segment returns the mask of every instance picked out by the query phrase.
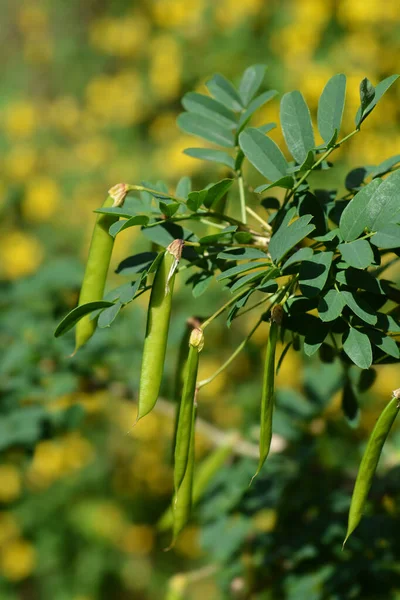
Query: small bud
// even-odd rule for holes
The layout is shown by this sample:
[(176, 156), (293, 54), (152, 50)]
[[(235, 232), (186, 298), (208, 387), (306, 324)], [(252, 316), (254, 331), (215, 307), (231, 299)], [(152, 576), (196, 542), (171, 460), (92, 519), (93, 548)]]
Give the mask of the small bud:
[(108, 192), (109, 195), (114, 201), (113, 207), (119, 207), (123, 205), (126, 196), (129, 190), (128, 184), (124, 183), (119, 183), (112, 187)]
[(273, 307), (271, 311), (271, 320), (279, 325), (282, 323), (283, 315), (283, 310), (282, 305), (278, 304), (274, 306)]
[(192, 330), (189, 342), (189, 344), (193, 347), (197, 348), (198, 352), (201, 352), (204, 346), (204, 335), (203, 330), (199, 327), (197, 327)]
[(400, 388), (395, 390), (391, 393), (393, 393), (393, 397), (394, 397), (399, 400), (400, 400)]

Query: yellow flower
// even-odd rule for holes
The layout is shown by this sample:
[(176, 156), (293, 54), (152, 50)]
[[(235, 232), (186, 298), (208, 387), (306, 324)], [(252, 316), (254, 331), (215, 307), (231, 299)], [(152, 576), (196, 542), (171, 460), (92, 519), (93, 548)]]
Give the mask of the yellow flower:
[(175, 546), (176, 552), (189, 558), (193, 559), (197, 559), (202, 555), (202, 551), (199, 545), (199, 528), (194, 526), (189, 525), (183, 530), (178, 539)]
[(5, 171), (8, 176), (11, 180), (22, 181), (28, 178), (35, 170), (37, 161), (37, 155), (36, 150), (33, 146), (21, 145), (18, 144), (14, 146), (6, 156), (4, 161)]
[(37, 444), (32, 462), (28, 474), (28, 483), (35, 488), (47, 487), (49, 485), (59, 477), (60, 477), (63, 471), (63, 448), (59, 442), (51, 441), (42, 441)]
[(131, 525), (125, 529), (118, 545), (124, 552), (140, 555), (145, 555), (150, 553), (153, 548), (154, 542), (154, 533), (152, 528), (147, 525)]
[(0, 554), (0, 570), (6, 578), (12, 581), (20, 581), (31, 575), (35, 568), (36, 562), (36, 554), (33, 545), (27, 541), (22, 539), (18, 539), (8, 543), (2, 550)]
[(203, 161), (195, 159), (183, 153), (184, 149), (191, 146), (202, 147), (206, 146), (201, 140), (197, 140), (190, 136), (182, 135), (175, 139), (171, 139), (167, 147), (161, 147), (153, 154), (154, 168), (164, 179), (176, 181), (176, 179), (184, 175), (192, 175), (205, 168)]
[(88, 110), (98, 119), (101, 119), (105, 124), (130, 125), (139, 122), (143, 117), (145, 108), (142, 97), (142, 84), (139, 76), (135, 71), (127, 70), (120, 73), (114, 76), (101, 75), (91, 80), (86, 89), (86, 98)]
[(63, 458), (63, 469), (68, 472), (79, 469), (85, 466), (93, 459), (94, 453), (94, 449), (91, 443), (81, 435), (78, 433), (71, 433), (63, 438), (62, 443), (64, 455)]
[(134, 56), (144, 47), (148, 35), (149, 27), (148, 21), (140, 13), (135, 15), (122, 18), (114, 18), (108, 17), (97, 20), (91, 25), (90, 32), (90, 43), (97, 49), (107, 54), (124, 57)]
[(180, 91), (181, 67), (181, 50), (174, 38), (168, 35), (162, 35), (154, 39), (151, 46), (151, 62), (149, 76), (152, 87), (156, 96), (163, 100), (170, 100), (176, 97)]
[(5, 503), (14, 501), (20, 496), (21, 490), (21, 479), (20, 474), (18, 470), (15, 466), (11, 465), (4, 464), (0, 466), (0, 501)]
[(198, 28), (202, 25), (200, 21), (204, 10), (204, 0), (155, 0), (152, 7), (154, 20), (160, 27), (167, 28), (179, 28), (184, 35), (188, 35), (188, 31), (193, 32), (194, 28)]
[(28, 100), (21, 100), (9, 104), (6, 108), (4, 119), (4, 126), (6, 134), (12, 139), (27, 137), (31, 136), (34, 133), (37, 126), (37, 117), (35, 108)]
[(3, 235), (0, 253), (2, 268), (2, 274), (7, 279), (16, 279), (31, 274), (37, 270), (43, 258), (43, 251), (42, 247), (37, 239), (19, 231), (12, 231)]
[(238, 25), (247, 17), (253, 17), (259, 13), (266, 5), (265, 0), (247, 0), (240, 2), (236, 0), (221, 0), (216, 4), (215, 15), (216, 21), (222, 28), (231, 28)]
[(24, 2), (18, 13), (18, 24), (21, 31), (25, 33), (29, 33), (33, 31), (45, 31), (48, 24), (48, 15), (44, 9), (45, 8), (38, 3), (34, 2)]
[(47, 176), (38, 176), (28, 182), (25, 197), (22, 206), (23, 215), (28, 221), (35, 222), (41, 222), (49, 220), (54, 214), (58, 207), (60, 199), (60, 191), (58, 185), (54, 180)]
[(262, 509), (256, 513), (253, 519), (253, 524), (257, 530), (265, 533), (273, 531), (276, 525), (277, 519), (277, 512), (273, 509)]

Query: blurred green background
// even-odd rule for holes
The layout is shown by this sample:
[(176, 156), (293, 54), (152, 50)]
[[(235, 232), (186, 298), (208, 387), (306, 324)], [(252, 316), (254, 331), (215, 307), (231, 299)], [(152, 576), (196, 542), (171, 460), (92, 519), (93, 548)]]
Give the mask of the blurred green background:
[[(358, 103), (358, 84), (365, 75), (375, 83), (399, 69), (400, 25), (398, 0), (215, 0), (6, 0), (0, 3), (0, 88), (0, 267), (2, 312), (0, 382), (0, 599), (5, 600), (161, 600), (169, 593), (169, 599), (285, 599), (400, 598), (399, 526), (398, 516), (400, 432), (395, 430), (386, 448), (368, 516), (346, 552), (340, 550), (355, 471), (368, 433), (381, 409), (399, 383), (399, 366), (381, 366), (373, 390), (361, 396), (362, 415), (358, 429), (349, 428), (340, 409), (341, 374), (336, 364), (304, 363), (300, 354), (290, 351), (279, 375), (276, 451), (250, 493), (246, 489), (256, 460), (236, 455), (209, 487), (173, 552), (163, 553), (170, 537), (154, 526), (169, 504), (173, 483), (169, 459), (173, 425), (169, 411), (155, 411), (133, 429), (147, 295), (125, 309), (110, 330), (101, 330), (76, 357), (67, 359), (73, 348), (72, 334), (55, 341), (53, 331), (60, 318), (76, 305), (96, 209), (101, 205), (109, 188), (119, 182), (164, 181), (173, 188), (182, 175), (193, 176), (195, 190), (224, 174), (181, 153), (194, 141), (175, 126), (182, 95), (190, 89), (202, 90), (206, 79), (217, 71), (237, 81), (245, 67), (255, 63), (268, 63), (266, 85), (281, 92), (300, 88), (315, 115), (319, 96), (329, 76), (342, 71), (349, 77), (343, 134), (350, 132)], [(200, 394), (200, 416), (221, 431), (236, 429), (254, 445), (257, 437), (258, 402), (266, 331), (262, 328), (238, 360)], [(384, 98), (363, 129), (341, 152), (336, 186), (342, 186), (347, 167), (376, 164), (400, 151), (400, 89), (397, 84)], [(187, 316), (207, 313), (221, 302), (220, 288), (213, 284), (206, 299), (194, 300), (181, 281), (177, 284), (163, 396), (172, 400), (175, 356)], [(211, 374), (250, 328), (255, 318), (239, 320), (228, 332), (222, 323), (212, 326), (201, 362), (201, 378)], [(112, 272), (123, 257), (149, 248), (149, 242), (131, 229), (117, 237), (109, 286), (126, 282)], [(213, 451), (214, 443), (201, 427), (196, 441), (199, 460)], [(279, 99), (261, 110), (260, 121), (278, 121)], [(278, 128), (270, 136), (283, 143)]]

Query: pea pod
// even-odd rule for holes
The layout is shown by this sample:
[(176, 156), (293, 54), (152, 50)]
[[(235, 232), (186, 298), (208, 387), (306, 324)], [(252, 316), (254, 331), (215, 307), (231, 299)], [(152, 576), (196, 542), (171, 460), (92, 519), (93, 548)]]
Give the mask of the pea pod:
[(343, 546), (360, 522), (368, 495), (381, 453), (384, 444), (400, 408), (400, 389), (393, 392), (393, 397), (381, 414), (376, 423), (370, 437), (359, 468), (353, 492), (349, 514), (347, 531)]
[(191, 438), (191, 429), (193, 426), (193, 417), (195, 410), (196, 385), (199, 360), (199, 356), (204, 344), (204, 335), (201, 328), (194, 328), (191, 333), (189, 343), (189, 350), (188, 357), (185, 369), (185, 377), (183, 386), (178, 419), (174, 458), (174, 480), (175, 492), (177, 492), (185, 475), (188, 463), (189, 457)]
[(272, 436), (272, 422), (274, 401), (275, 385), (275, 360), (276, 348), (278, 337), (278, 331), (282, 318), (282, 309), (281, 305), (275, 305), (271, 312), (271, 322), (267, 346), (265, 363), (261, 405), (260, 434), (260, 440), (259, 444), (260, 450), (260, 455), (257, 470), (251, 481), (258, 475), (269, 453)]
[[(223, 465), (232, 452), (234, 446), (240, 437), (238, 433), (234, 432), (226, 438), (223, 444), (208, 455), (202, 462), (196, 470), (194, 474), (192, 504), (194, 505), (199, 501), (207, 487), (208, 484)], [(163, 531), (171, 527), (173, 523), (173, 514), (171, 506), (162, 516), (158, 524), (159, 531)]]
[(166, 350), (176, 267), (180, 261), (184, 240), (176, 239), (169, 245), (156, 271), (151, 292), (147, 317), (146, 333), (142, 358), (139, 392), (137, 421), (152, 410), (157, 400), (161, 384)]
[(190, 428), (189, 449), (186, 468), (183, 478), (173, 500), (173, 539), (171, 545), (172, 548), (178, 536), (188, 521), (190, 516), (192, 504), (193, 482), (193, 477), (195, 457), (195, 429), (196, 407), (195, 407), (192, 413), (192, 420)]
[[(78, 306), (89, 303), (102, 300), (113, 247), (114, 239), (109, 233), (109, 227), (120, 218), (109, 214), (100, 214), (97, 219), (94, 228), (91, 241), (87, 263), (79, 297)], [(75, 341), (75, 352), (91, 338), (96, 328), (96, 319), (90, 319), (90, 315), (86, 315), (77, 323)], [(127, 188), (126, 184), (119, 184), (109, 190), (109, 194), (102, 207), (121, 206), (127, 193)]]
[(182, 392), (185, 379), (186, 368), (188, 357), (188, 351), (190, 336), (194, 327), (199, 328), (201, 324), (201, 320), (196, 317), (192, 317), (187, 320), (185, 329), (183, 333), (179, 347), (176, 367), (174, 389), (174, 398), (177, 402), (176, 409), (176, 415), (175, 417), (172, 450), (172, 462), (174, 459), (174, 455), (180, 408)]

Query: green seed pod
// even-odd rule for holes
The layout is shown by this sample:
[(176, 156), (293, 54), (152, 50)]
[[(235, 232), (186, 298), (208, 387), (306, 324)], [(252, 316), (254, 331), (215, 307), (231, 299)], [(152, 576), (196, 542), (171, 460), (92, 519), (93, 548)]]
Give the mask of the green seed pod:
[(173, 437), (172, 452), (172, 462), (176, 443), (176, 438), (179, 416), (182, 392), (185, 379), (186, 368), (188, 357), (188, 351), (190, 336), (193, 328), (200, 328), (202, 320), (198, 317), (192, 317), (187, 320), (185, 329), (183, 333), (179, 347), (175, 374), (174, 391), (174, 399), (177, 403)]
[(272, 423), (275, 387), (275, 357), (279, 326), (282, 320), (283, 310), (281, 305), (275, 305), (271, 312), (271, 322), (266, 354), (262, 394), (261, 407), (260, 434), (260, 456), (257, 470), (251, 481), (258, 475), (268, 455), (270, 448), (272, 436)]
[(188, 521), (190, 516), (192, 504), (193, 482), (193, 478), (195, 458), (195, 429), (196, 407), (192, 413), (192, 421), (190, 427), (189, 449), (186, 468), (183, 478), (173, 500), (173, 538), (171, 546), (175, 543), (177, 537)]
[(166, 350), (175, 275), (176, 269), (180, 259), (184, 242), (178, 239), (173, 241), (168, 247), (156, 271), (151, 292), (147, 317), (146, 333), (143, 352), (139, 392), (137, 421), (152, 410), (157, 400), (161, 384)]
[(187, 468), (191, 439), (191, 429), (193, 425), (193, 417), (195, 410), (196, 385), (199, 360), (199, 356), (204, 344), (204, 335), (201, 328), (196, 328), (192, 330), (189, 342), (189, 350), (187, 362), (185, 370), (185, 378), (183, 387), (178, 420), (174, 458), (174, 484), (176, 493), (181, 484)]
[[(208, 455), (202, 462), (195, 471), (194, 475), (192, 505), (194, 505), (200, 500), (206, 489), (209, 483), (217, 472), (218, 472), (232, 452), (234, 446), (240, 438), (239, 433), (235, 432), (228, 436), (222, 445)], [(173, 525), (173, 517), (171, 506), (163, 515), (158, 523), (158, 530), (163, 531), (169, 528)]]
[(349, 537), (358, 525), (362, 517), (366, 501), (379, 460), (383, 446), (389, 433), (400, 407), (400, 389), (393, 391), (393, 397), (381, 414), (376, 423), (370, 437), (359, 468), (353, 492), (348, 520), (348, 527), (346, 537), (342, 546), (344, 546)]
[[(88, 303), (102, 300), (113, 247), (114, 239), (109, 233), (109, 228), (114, 222), (118, 221), (119, 217), (105, 214), (100, 214), (97, 219), (93, 232), (83, 281), (78, 302), (78, 306)], [(90, 315), (86, 315), (76, 324), (75, 352), (91, 338), (96, 328), (96, 319), (90, 319)], [(126, 184), (119, 184), (108, 191), (109, 195), (103, 205), (104, 208), (122, 205), (127, 192), (127, 188)]]

